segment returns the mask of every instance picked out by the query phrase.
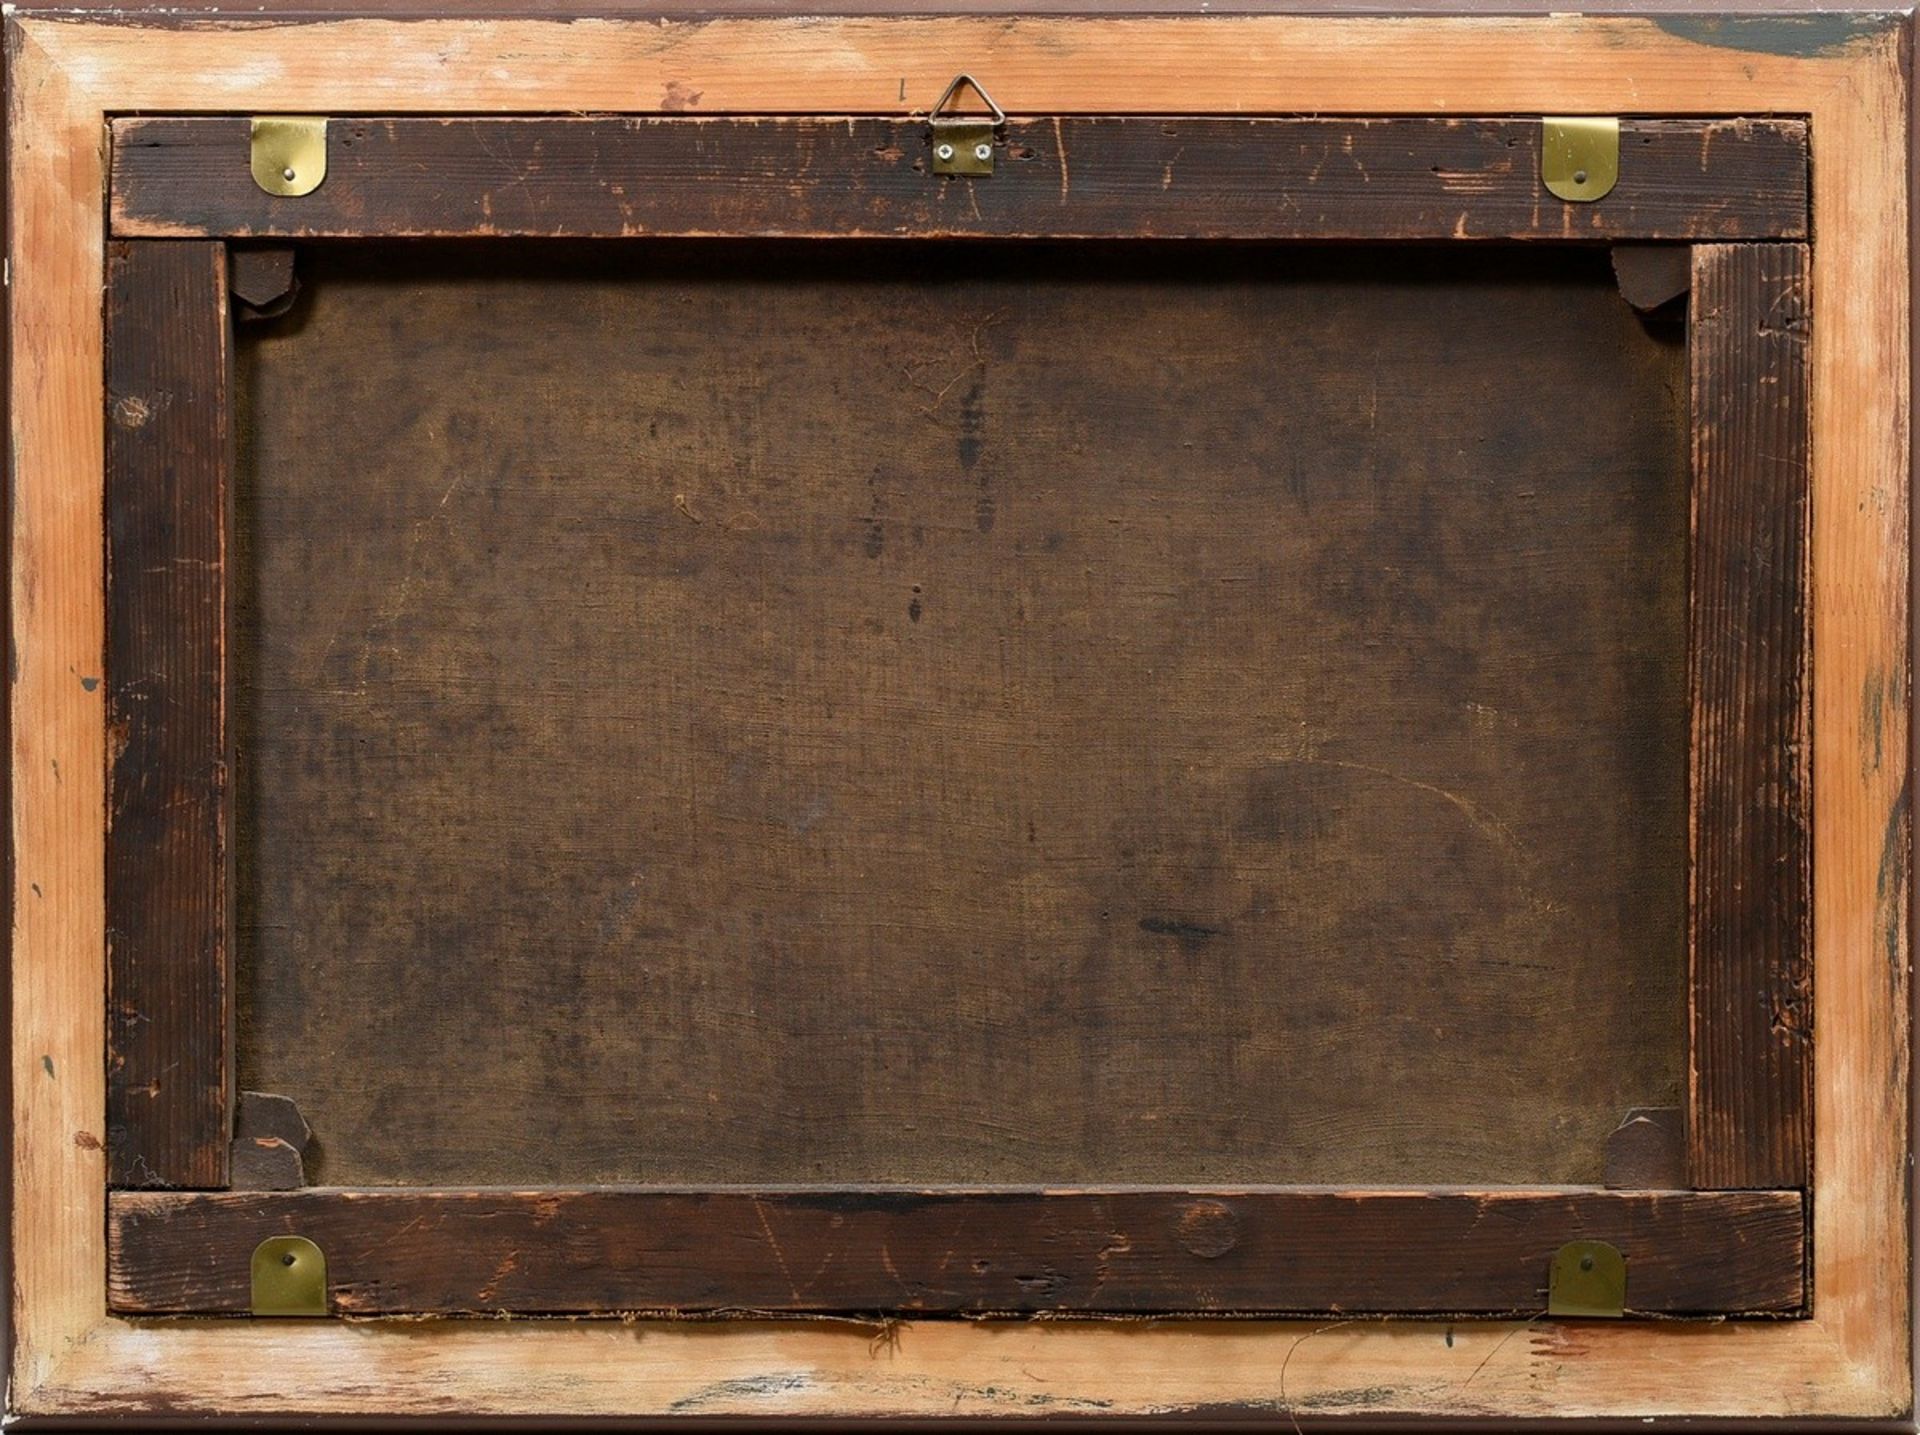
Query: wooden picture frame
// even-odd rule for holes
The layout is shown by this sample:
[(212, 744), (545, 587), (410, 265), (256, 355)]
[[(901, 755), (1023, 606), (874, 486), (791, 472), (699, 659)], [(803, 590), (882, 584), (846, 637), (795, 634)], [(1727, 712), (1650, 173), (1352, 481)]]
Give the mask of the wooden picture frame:
[[(375, 96), (444, 47), (532, 46), (540, 61), (434, 87), (430, 109), (452, 115), (635, 108), (565, 61), (542, 22), (328, 22), (301, 32), (367, 64), (334, 62), (221, 109), (331, 112), (356, 141), (307, 207), (275, 206), (239, 164), (247, 120), (191, 117), (194, 79), (285, 66), (284, 35), (238, 27), (163, 31), (17, 15), (8, 29), (13, 95), (66, 94), (15, 102), (9, 151), (14, 368), (16, 1383), (32, 1411), (93, 1414), (152, 1393), (219, 1412), (405, 1412), (406, 1393), (367, 1388), (347, 1349), (450, 1380), (457, 1409), (493, 1413), (934, 1413), (965, 1385), (979, 1409), (1169, 1411), (1223, 1403), (1310, 1414), (1762, 1414), (1788, 1391), (1808, 1413), (1894, 1415), (1905, 1408), (1906, 1176), (1906, 371), (1905, 171), (1846, 142), (1906, 114), (1905, 29), (1862, 19), (1758, 60), (1749, 21), (1679, 35), (1648, 20), (1421, 20), (1410, 24), (1456, 88), (1437, 101), (1411, 85), (1358, 105), (1368, 66), (1411, 60), (1379, 22), (1295, 18), (814, 21), (804, 53), (851, 66), (838, 90), (773, 57), (797, 21), (685, 21), (635, 72), (709, 77), (703, 109), (856, 119), (386, 119)], [(1693, 453), (1690, 1038), (1686, 1176), (1670, 1190), (1344, 1193), (1191, 1189), (1098, 1192), (224, 1191), (234, 1181), (225, 560), (229, 502), (228, 240), (501, 232), (571, 237), (655, 233), (1583, 239), (1690, 243)], [(1308, 1313), (1325, 1324), (912, 1326), (900, 1342), (927, 1351), (911, 1375), (860, 1368), (831, 1329), (749, 1322), (656, 1329), (663, 1349), (646, 1376), (586, 1373), (560, 1327), (437, 1326), (404, 1350), (373, 1326), (348, 1345), (326, 1327), (137, 1319), (247, 1311), (246, 1251), (282, 1233), (323, 1234), (339, 1314), (778, 1312), (851, 1315)], [(855, 72), (879, 65), (917, 93), (927, 53), (971, 45), (1040, 91), (1039, 110), (1094, 117), (1035, 123), (1017, 137), (1033, 163), (959, 211), (917, 169), (925, 133)], [(1594, 107), (1624, 53), (1641, 89), (1623, 133), (1642, 166), (1614, 206), (1540, 205), (1536, 123), (1471, 117)], [(1794, 1316), (1725, 1326), (1539, 1324), (1547, 1261), (1569, 1239), (1605, 1239), (1630, 1252), (1634, 1313)], [(1332, 178), (1311, 215), (1233, 200), (1275, 153), (1333, 141), (1374, 161), (1366, 183)], [(842, 142), (850, 155), (895, 154), (861, 187), (740, 186), (738, 178)], [(312, 1385), (292, 1402), (218, 1350), (310, 1351)], [(766, 1397), (755, 1374), (711, 1378), (722, 1352), (838, 1365)], [(1184, 89), (1128, 78), (1125, 45), (1151, 39), (1181, 47)], [(547, 198), (514, 215), (515, 154), (531, 142), (560, 157)], [(44, 444), (57, 437), (95, 456), (102, 483), (80, 502)], [(1323, 58), (1297, 91), (1261, 68), (1266, 45)], [(1480, 164), (1486, 178), (1463, 211), (1424, 177)], [(107, 822), (90, 830), (72, 772), (93, 752)], [(1118, 1342), (1149, 1371), (1114, 1396), (1098, 1368)], [(1532, 1317), (1522, 1326), (1393, 1324), (1394, 1313)], [(1362, 121), (1171, 118), (1245, 111), (1406, 115)], [(1490, 54), (1524, 55), (1537, 69), (1524, 84), (1477, 80)], [(1082, 1371), (1065, 1397), (1030, 1371), (1006, 1386), (1007, 1359)], [(65, 1005), (91, 972), (107, 979), (106, 1021)], [(44, 665), (89, 638), (106, 653), (58, 682)], [(947, 1275), (961, 1224), (988, 1214), (963, 1278)], [(51, 1249), (89, 1209), (101, 1223), (55, 1271)], [(594, 27), (611, 54), (650, 39), (627, 20)], [(1172, 144), (1201, 177), (1178, 192), (1159, 183)], [(48, 923), (44, 860), (64, 862), (60, 926)], [(84, 213), (90, 185), (108, 221), (51, 222), (57, 196)], [(505, 1371), (567, 1371), (565, 1396), (534, 1379), (510, 1393)], [(1019, 1282), (1023, 1259), (1044, 1248), (1063, 1279)], [(1064, 207), (1066, 152), (1097, 201)], [(1279, 1350), (1287, 1388), (1262, 1391), (1261, 1351)], [(68, 1148), (47, 1147), (48, 1119), (76, 1120)], [(444, 170), (476, 178), (453, 190), (407, 178)], [(496, 75), (539, 74), (540, 105)], [(89, 273), (105, 284), (106, 315), (88, 314)], [(1523, 1355), (1501, 1367), (1507, 1337), (1533, 1327)], [(1215, 1352), (1174, 1377), (1175, 1348)], [(832, 1276), (793, 1280), (789, 1251)], [(1039, 57), (1070, 38), (1078, 69)], [(1384, 1400), (1341, 1386), (1360, 1367)], [(104, 573), (79, 538), (106, 533)], [(57, 535), (72, 566), (37, 562)], [(68, 348), (92, 334), (93, 373)]]
[[(1010, 126), (1011, 172), (959, 205), (957, 186), (930, 185), (915, 121), (340, 120), (339, 160), (310, 204), (275, 203), (233, 159), (246, 145), (247, 120), (140, 118), (115, 121), (107, 317), (108, 721), (117, 741), (108, 822), (110, 1307), (123, 1314), (239, 1314), (250, 1309), (249, 1253), (271, 1235), (318, 1239), (339, 1311), (368, 1314), (786, 1311), (836, 1314), (1294, 1312), (1513, 1314), (1539, 1310), (1552, 1253), (1570, 1240), (1603, 1240), (1627, 1253), (1635, 1313), (1790, 1314), (1803, 1310), (1809, 1105), (1804, 594), (1807, 451), (1807, 131), (1798, 121), (1629, 122), (1630, 173), (1591, 214), (1538, 200), (1539, 126), (1511, 120), (1079, 120)], [(1358, 239), (1507, 235), (1545, 243), (1587, 218), (1580, 231), (1630, 241), (1704, 239), (1671, 256), (1690, 266), (1694, 473), (1691, 603), (1693, 929), (1687, 1166), (1671, 1190), (1340, 1194), (1294, 1189), (1089, 1191), (247, 1190), (228, 1162), (259, 1139), (237, 1129), (233, 1066), (230, 741), (224, 725), (231, 430), (227, 240), (392, 236), (850, 235)], [(528, 188), (517, 155), (555, 173), (521, 221), (508, 217)], [(1313, 182), (1310, 209), (1289, 199), (1336, 149), (1360, 161)], [(1433, 176), (1476, 174), (1466, 213)], [(1067, 153), (1090, 200), (1058, 194)], [(820, 172), (817, 187), (748, 179)], [(1191, 179), (1177, 189), (1160, 182), (1176, 159)], [(471, 176), (458, 190), (421, 176)]]

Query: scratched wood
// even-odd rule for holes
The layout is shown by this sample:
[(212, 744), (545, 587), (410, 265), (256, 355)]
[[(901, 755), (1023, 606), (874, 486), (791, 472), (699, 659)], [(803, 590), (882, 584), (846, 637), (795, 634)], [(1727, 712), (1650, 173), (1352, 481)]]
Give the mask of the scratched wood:
[(110, 1203), (111, 1306), (124, 1314), (245, 1313), (251, 1304), (250, 1254), (263, 1238), (291, 1231), (315, 1240), (326, 1254), (330, 1307), (340, 1314), (765, 1310), (776, 1311), (1029, 1312), (1300, 1311), (1536, 1314), (1544, 1310), (1552, 1255), (1568, 1239), (1606, 1240), (1627, 1254), (1631, 1309), (1641, 1314), (1788, 1313), (1801, 1304), (1805, 1233), (1801, 1192), (1220, 1193), (942, 1193), (858, 1191), (684, 1193), (603, 1189), (584, 1191), (347, 1191), (115, 1194)]
[[(1847, 1416), (1898, 1421), (1912, 1408), (1907, 1302), (1907, 816), (1909, 236), (1906, 132), (1908, 16), (1870, 15), (1359, 19), (1316, 15), (1168, 18), (953, 16), (889, 19), (645, 19), (583, 24), (488, 18), (329, 21), (302, 29), (160, 15), (169, 29), (27, 10), (9, 18), (9, 189), (14, 797), (12, 1402), (22, 1414), (96, 1422), (105, 1415), (522, 1414), (901, 1415), (1236, 1413), (1268, 1421), (1364, 1418)], [(1823, 140), (1814, 282), (1824, 316), (1814, 342), (1814, 553), (1816, 943), (1820, 961), (1812, 1319), (1703, 1326), (1362, 1322), (919, 1324), (875, 1353), (867, 1331), (846, 1323), (648, 1323), (624, 1337), (565, 1321), (341, 1325), (103, 1319), (105, 1192), (97, 1129), (103, 1105), (102, 696), (75, 681), (101, 647), (99, 236), (106, 116), (171, 110), (376, 109), (398, 94), (422, 111), (657, 109), (694, 85), (710, 108), (749, 113), (828, 106), (879, 113), (944, 85), (958, 53), (977, 58), (1041, 110), (1607, 112), (1629, 91), (1643, 112), (1805, 113)]]
[(246, 118), (126, 118), (114, 124), (113, 224), (116, 234), (245, 236), (750, 234), (1282, 238), (1799, 238), (1807, 232), (1807, 127), (1798, 120), (1633, 120), (1623, 126), (1620, 183), (1597, 204), (1565, 204), (1541, 189), (1539, 121), (1516, 119), (1019, 118), (1005, 126), (990, 181), (933, 177), (927, 124), (920, 119), (450, 119), (337, 117), (329, 122), (327, 179), (298, 203), (266, 195), (237, 160), (249, 143)]
[(1679, 1104), (1684, 1036), (1686, 441), (1683, 355), (1621, 300), (1605, 253), (986, 250), (925, 246), (308, 254), (290, 319), (243, 329), (238, 656), (242, 1085), (293, 1097), (314, 1129), (316, 1183), (874, 1182), (1599, 1182), (1606, 1139), (1630, 1108)]
[(1812, 1033), (1810, 700), (1807, 669), (1808, 449), (1811, 299), (1806, 245), (1699, 245), (1694, 252), (1690, 341), (1694, 468), (1690, 683), (1693, 705), (1690, 941), (1689, 1167), (1692, 1185), (1703, 1187), (1804, 1187), (1811, 1180)]
[(225, 659), (229, 612), (227, 565), (232, 445), (225, 247), (217, 242), (159, 241), (114, 244), (109, 253), (107, 374), (107, 716), (114, 738), (107, 811), (108, 1033), (107, 1144), (110, 1180), (118, 1186), (225, 1186), (231, 1137), (233, 996), (229, 867), (232, 855)]

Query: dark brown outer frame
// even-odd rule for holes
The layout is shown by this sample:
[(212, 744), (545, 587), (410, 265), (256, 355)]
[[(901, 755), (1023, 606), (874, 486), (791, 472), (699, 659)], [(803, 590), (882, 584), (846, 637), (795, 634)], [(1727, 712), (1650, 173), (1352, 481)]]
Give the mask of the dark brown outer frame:
[(1619, 185), (1597, 204), (1565, 204), (1541, 187), (1538, 119), (1367, 119), (1060, 118), (1010, 122), (991, 178), (958, 181), (930, 175), (927, 123), (909, 119), (460, 119), (347, 117), (329, 120), (327, 177), (314, 193), (295, 198), (267, 196), (248, 171), (248, 121), (240, 118), (124, 118), (113, 123), (112, 230), (122, 237), (628, 236), (649, 235), (1299, 239), (1791, 239), (1807, 234), (1807, 127), (1797, 119), (1624, 121)]
[(110, 739), (107, 899), (108, 965), (108, 1162), (115, 1186), (216, 1187), (227, 1185), (233, 1079), (229, 772), (225, 680), (228, 598), (225, 575), (232, 461), (226, 249), (217, 242), (112, 244), (107, 262), (107, 709)]
[(1810, 702), (1807, 591), (1809, 483), (1810, 255), (1804, 244), (1704, 245), (1694, 249), (1690, 340), (1694, 457), (1690, 601), (1691, 787), (1689, 1176), (1698, 1188), (1808, 1187), (1811, 1177), (1812, 1043)]
[(244, 1313), (250, 1308), (250, 1253), (266, 1236), (294, 1232), (317, 1242), (327, 1259), (331, 1308), (342, 1315), (441, 1312), (585, 1313), (630, 1310), (903, 1311), (919, 1313), (1236, 1311), (1534, 1313), (1545, 1309), (1548, 1265), (1562, 1242), (1585, 1238), (1613, 1242), (1628, 1256), (1628, 1308), (1649, 1314), (1793, 1313), (1802, 1302), (1804, 1199), (1799, 1192), (1675, 1193), (1568, 1191), (1340, 1193), (1323, 1191), (1175, 1192), (664, 1191), (600, 1188), (533, 1192), (400, 1190), (206, 1194), (122, 1193), (110, 1197), (110, 1308), (126, 1314)]

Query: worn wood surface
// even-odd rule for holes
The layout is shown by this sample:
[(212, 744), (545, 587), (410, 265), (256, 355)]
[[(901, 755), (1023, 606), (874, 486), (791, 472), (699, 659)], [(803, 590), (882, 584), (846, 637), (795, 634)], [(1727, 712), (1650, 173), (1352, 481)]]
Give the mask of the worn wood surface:
[(235, 1189), (272, 1190), (296, 1189), (307, 1185), (303, 1160), (313, 1135), (293, 1102), (276, 1094), (242, 1091), (237, 1094), (229, 1185)]
[(113, 230), (120, 235), (330, 236), (466, 234), (564, 236), (756, 234), (1291, 238), (1538, 238), (1745, 239), (1802, 237), (1807, 231), (1807, 131), (1799, 120), (1632, 120), (1623, 125), (1620, 184), (1593, 205), (1559, 202), (1540, 184), (1540, 122), (1523, 119), (1042, 118), (1009, 122), (992, 177), (975, 181), (931, 176), (926, 121), (902, 118), (711, 119), (683, 118), (510, 119), (334, 118), (328, 128), (328, 177), (315, 193), (296, 199), (269, 197), (250, 178), (247, 118), (127, 118), (114, 123)]
[[(1196, 0), (835, 0), (834, 17), (881, 17), (897, 21), (981, 17), (1061, 16), (1104, 20), (1191, 15), (1282, 17), (1308, 15), (1383, 17), (1557, 16), (1552, 0), (1498, 0), (1498, 8), (1450, 0)], [(818, 18), (822, 11), (807, 0), (561, 0), (478, 0), (453, 10), (446, 1), (370, 4), (368, 0), (301, 0), (271, 10), (275, 24), (307, 24), (378, 15), (415, 22), (454, 19), (581, 21), (599, 19), (653, 23), (749, 18), (765, 20)], [(1642, 17), (1682, 35), (1727, 35), (1729, 45), (1750, 25), (1756, 36), (1771, 36), (1778, 54), (1814, 57), (1838, 35), (1866, 29), (1882, 12), (1832, 12), (1819, 0), (1717, 0), (1711, 12), (1702, 13), (1696, 0), (1620, 0), (1607, 18)], [(98, 24), (177, 28), (235, 16), (216, 0), (77, 0), (57, 6), (21, 7), (26, 16), (67, 14)]]
[(295, 250), (289, 245), (270, 246), (233, 246), (229, 248), (229, 279), (237, 319), (255, 319), (276, 317), (290, 308), (296, 294)]
[[(227, 1183), (233, 1078), (228, 725), (223, 681), (228, 633), (227, 553), (233, 460), (225, 247), (217, 242), (159, 241), (115, 244), (108, 265), (107, 418), (107, 718), (112, 736), (107, 845), (108, 1037), (107, 1141), (111, 1182), (128, 1186), (217, 1187)], [(99, 672), (78, 671), (74, 681), (98, 687)]]
[(1693, 246), (1673, 244), (1620, 244), (1612, 247), (1611, 256), (1615, 274), (1623, 296), (1639, 310), (1650, 313), (1665, 311), (1688, 292), (1692, 280)]
[(1690, 611), (1691, 801), (1689, 1184), (1706, 1188), (1805, 1186), (1810, 1182), (1813, 1038), (1810, 866), (1810, 695), (1807, 671), (1810, 309), (1808, 249), (1800, 245), (1699, 246), (1695, 251), (1690, 334), (1694, 474)]
[[(81, 1420), (227, 1409), (244, 1418), (411, 1414), (816, 1416), (1236, 1413), (1274, 1423), (1354, 1418), (1858, 1416), (1897, 1420), (1909, 1408), (1906, 983), (1909, 264), (1906, 133), (1905, 17), (1601, 18), (1372, 20), (1310, 16), (1175, 20), (1023, 17), (577, 24), (342, 20), (304, 30), (202, 23), (168, 32), (15, 12), (9, 20), (12, 371), (13, 837), (13, 1402), (23, 1414)], [(71, 678), (101, 647), (99, 225), (105, 116), (191, 109), (374, 111), (395, 104), (455, 112), (657, 107), (669, 81), (701, 89), (702, 105), (758, 114), (779, 108), (881, 111), (945, 84), (961, 52), (1046, 112), (1214, 109), (1506, 113), (1616, 109), (1628, 87), (1644, 112), (1805, 113), (1822, 141), (1816, 287), (1814, 549), (1816, 946), (1821, 955), (1811, 1319), (1699, 1325), (1391, 1321), (923, 1323), (893, 1330), (884, 1344), (851, 1323), (349, 1322), (125, 1321), (105, 1316), (102, 850), (103, 698)]]
[[(871, 1182), (1598, 1182), (1604, 1141), (1629, 1107), (1678, 1103), (1684, 1023), (1684, 366), (1617, 295), (1604, 254), (743, 247), (307, 256), (305, 301), (284, 327), (243, 330), (237, 677), (244, 1084), (294, 1097), (317, 1133), (316, 1183)], [(1585, 416), (1580, 446), (1559, 442), (1566, 411)]]
[(1534, 1313), (1544, 1310), (1550, 1257), (1568, 1239), (1609, 1240), (1628, 1256), (1630, 1308), (1647, 1313), (1792, 1312), (1802, 1301), (1804, 1218), (1801, 1193), (1422, 1193), (1246, 1192), (930, 1193), (887, 1191), (677, 1193), (604, 1189), (521, 1193), (354, 1191), (114, 1196), (110, 1206), (110, 1301), (123, 1313), (245, 1313), (250, 1301), (249, 1255), (262, 1238), (287, 1231), (311, 1238), (326, 1252), (332, 1309), (341, 1314), (739, 1309), (916, 1313), (1226, 1311)]

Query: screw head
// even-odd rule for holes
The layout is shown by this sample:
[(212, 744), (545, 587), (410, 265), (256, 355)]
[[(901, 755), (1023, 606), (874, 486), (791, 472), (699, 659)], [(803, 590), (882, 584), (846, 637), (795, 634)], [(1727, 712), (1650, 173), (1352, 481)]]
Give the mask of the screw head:
[(992, 152), (990, 144), (982, 142), (975, 146), (974, 155), (976, 159), (983, 162), (989, 160)]
[(296, 179), (296, 172), (294, 168), (290, 166), (283, 168), (282, 175), (284, 180), (291, 182)]
[(936, 157), (943, 161), (951, 160), (956, 152), (952, 144), (943, 142), (936, 146)]
[(1588, 173), (1584, 170), (1577, 170), (1572, 177), (1575, 184), (1582, 185), (1586, 184), (1588, 179)]

